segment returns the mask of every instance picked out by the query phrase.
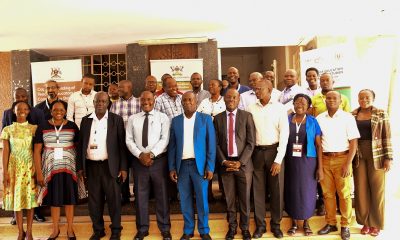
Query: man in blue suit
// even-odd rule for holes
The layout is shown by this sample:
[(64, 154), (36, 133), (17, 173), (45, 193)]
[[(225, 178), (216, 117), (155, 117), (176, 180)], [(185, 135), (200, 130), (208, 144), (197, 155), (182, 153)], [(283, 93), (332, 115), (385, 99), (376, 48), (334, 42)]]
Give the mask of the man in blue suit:
[(215, 132), (211, 116), (202, 113), (196, 112), (196, 96), (191, 92), (186, 92), (182, 98), (182, 105), (185, 113), (179, 115), (172, 119), (170, 134), (170, 139), (168, 149), (168, 158), (170, 177), (173, 181), (177, 183), (180, 195), (181, 209), (184, 219), (184, 232), (180, 240), (186, 240), (194, 237), (195, 217), (193, 206), (193, 189), (195, 193), (198, 218), (198, 230), (202, 239), (207, 240), (211, 239), (209, 233), (210, 229), (208, 223), (209, 212), (208, 203), (208, 183), (212, 179), (215, 165), (216, 149)]

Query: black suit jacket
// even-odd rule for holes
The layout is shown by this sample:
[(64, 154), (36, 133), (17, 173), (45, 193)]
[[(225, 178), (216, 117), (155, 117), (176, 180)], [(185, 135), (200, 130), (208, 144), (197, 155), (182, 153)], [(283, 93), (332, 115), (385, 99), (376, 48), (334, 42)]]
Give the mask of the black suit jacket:
[[(251, 159), (252, 154), (255, 146), (255, 127), (253, 119), (251, 113), (238, 109), (235, 118), (235, 137), (237, 148), (239, 160), (241, 163), (241, 169), (245, 171), (253, 171), (253, 165)], [(214, 121), (214, 125), (216, 134), (217, 150), (217, 160), (222, 164), (222, 160), (227, 160), (228, 154), (228, 149), (227, 116), (226, 111), (225, 111), (215, 116)], [(225, 171), (225, 167), (222, 167), (222, 170)]]
[[(125, 133), (123, 120), (120, 116), (110, 112), (108, 112), (108, 122), (106, 144), (107, 142), (108, 163), (111, 176), (115, 178), (118, 177), (119, 171), (127, 171), (127, 148), (125, 142)], [(90, 135), (91, 128), (93, 119), (88, 117), (91, 115), (86, 115), (82, 120), (80, 128), (80, 133), (79, 138), (77, 158), (77, 171), (82, 170), (86, 173), (86, 158)]]

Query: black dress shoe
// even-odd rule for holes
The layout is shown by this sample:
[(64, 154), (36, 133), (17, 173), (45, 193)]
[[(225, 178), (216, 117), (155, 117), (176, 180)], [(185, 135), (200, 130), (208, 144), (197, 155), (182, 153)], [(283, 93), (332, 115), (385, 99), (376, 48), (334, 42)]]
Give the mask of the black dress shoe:
[(110, 237), (110, 240), (120, 240), (121, 234), (121, 232), (119, 231), (116, 231), (112, 232), (112, 233)]
[(43, 215), (38, 214), (34, 214), (33, 219), (37, 221), (38, 222), (45, 222), (45, 217), (41, 216)]
[(141, 231), (137, 232), (134, 238), (134, 240), (143, 240), (144, 238), (145, 237), (149, 235), (149, 232), (148, 231), (144, 232), (139, 232)]
[(89, 240), (99, 240), (106, 235), (104, 231), (100, 232), (97, 232), (93, 233)]
[(183, 234), (180, 239), (181, 240), (190, 240), (190, 238), (191, 238), (195, 235), (191, 234)]
[(321, 235), (330, 234), (328, 233), (333, 232), (338, 231), (337, 227), (334, 225), (332, 225), (326, 224), (322, 229), (318, 231), (318, 234)]
[(249, 231), (250, 230), (242, 230), (242, 236), (243, 240), (251, 240), (251, 235)]
[(211, 236), (207, 233), (208, 234), (200, 234), (201, 239), (204, 240), (212, 240)]
[(253, 234), (253, 238), (257, 239), (262, 237), (262, 236), (266, 231), (266, 229), (262, 227), (258, 227), (260, 228), (256, 228), (255, 232)]
[(12, 225), (16, 225), (16, 220), (14, 216), (13, 216), (10, 221), (11, 226)]
[(163, 238), (163, 240), (172, 240), (172, 236), (170, 232), (171, 231), (164, 231), (162, 232), (161, 233), (161, 234)]
[(282, 229), (277, 228), (275, 229), (271, 229), (271, 233), (272, 232), (274, 237), (277, 238), (283, 238), (283, 234), (281, 230)]
[(235, 229), (229, 229), (227, 233), (226, 234), (225, 239), (228, 240), (233, 240), (236, 234), (237, 233)]
[(341, 227), (341, 239), (344, 240), (349, 240), (350, 238), (350, 231), (348, 227)]

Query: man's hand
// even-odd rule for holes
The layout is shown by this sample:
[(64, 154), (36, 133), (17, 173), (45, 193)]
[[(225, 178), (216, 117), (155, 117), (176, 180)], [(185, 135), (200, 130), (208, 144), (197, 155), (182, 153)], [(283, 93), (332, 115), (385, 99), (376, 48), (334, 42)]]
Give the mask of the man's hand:
[(350, 168), (351, 170), (351, 164), (349, 164), (345, 163), (342, 167), (342, 178), (349, 177), (351, 174)]
[(271, 176), (275, 176), (279, 174), (281, 170), (281, 164), (274, 162), (271, 167), (270, 172), (271, 172)]
[(204, 179), (211, 180), (213, 177), (213, 172), (209, 171), (206, 170), (204, 175)]
[(225, 160), (223, 163), (223, 164), (226, 168), (226, 171), (239, 171), (239, 169), (241, 165), (242, 164), (238, 161), (233, 161)]
[(316, 173), (316, 180), (319, 182), (323, 180), (324, 178), (324, 174), (322, 169), (318, 169)]
[(388, 159), (384, 160), (383, 168), (385, 172), (387, 172), (391, 169), (392, 161)]
[(125, 181), (127, 177), (127, 171), (120, 171), (118, 177), (122, 177), (122, 182), (126, 182)]
[(171, 180), (176, 183), (177, 183), (178, 177), (178, 176), (175, 170), (171, 170), (173, 171), (170, 171), (169, 175)]
[(150, 153), (143, 153), (143, 152), (139, 155), (139, 159), (142, 165), (149, 167), (155, 162), (151, 159), (151, 157)]

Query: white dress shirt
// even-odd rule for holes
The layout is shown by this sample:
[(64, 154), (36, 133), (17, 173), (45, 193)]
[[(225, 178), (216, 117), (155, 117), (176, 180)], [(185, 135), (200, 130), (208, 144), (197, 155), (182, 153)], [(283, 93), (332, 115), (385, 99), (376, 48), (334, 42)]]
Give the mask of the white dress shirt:
[(318, 88), (314, 90), (310, 89), (310, 87), (307, 87), (306, 92), (307, 95), (311, 98), (316, 95), (320, 93), (321, 93), (321, 89), (319, 86)]
[[(88, 117), (93, 119), (92, 123), (91, 128), (88, 147), (87, 150), (87, 159), (88, 159), (96, 161), (100, 161), (108, 159), (107, 145), (106, 141), (107, 137), (108, 117), (108, 111), (106, 111), (105, 115), (99, 120), (94, 112)], [(93, 146), (97, 146), (94, 149)]]
[(126, 129), (126, 144), (128, 148), (133, 155), (138, 158), (141, 153), (147, 153), (152, 152), (156, 158), (160, 154), (166, 152), (169, 141), (170, 122), (167, 115), (153, 109), (153, 110), (149, 112), (148, 119), (149, 126), (148, 129), (148, 145), (145, 149), (142, 145), (142, 139), (143, 125), (145, 118), (145, 112), (142, 112), (132, 115), (129, 117)]
[(88, 95), (83, 94), (81, 90), (71, 94), (68, 100), (67, 116), (67, 120), (75, 122), (78, 127), (79, 128), (80, 128), (80, 124), (83, 117), (89, 114), (94, 112), (94, 105), (93, 101), (96, 93), (93, 89)]
[(277, 155), (274, 161), (275, 162), (280, 164), (284, 158), (288, 141), (289, 133), (289, 126), (287, 112), (285, 108), (281, 103), (272, 101), (270, 100), (264, 107), (258, 99), (256, 103), (252, 104), (247, 107), (246, 111), (252, 113), (255, 125), (256, 131), (256, 146), (271, 145), (279, 143)]
[(329, 116), (328, 111), (326, 111), (317, 116), (317, 120), (320, 126), (322, 133), (322, 144), (323, 152), (341, 152), (349, 150), (349, 141), (353, 139), (360, 138), (360, 134), (354, 117), (351, 113), (346, 112), (340, 109), (338, 109), (336, 113), (331, 117)]
[(191, 118), (187, 118), (184, 113), (183, 115), (184, 121), (184, 134), (183, 148), (182, 159), (195, 158), (194, 147), (194, 127), (196, 116), (196, 111), (192, 116)]
[[(228, 153), (228, 157), (238, 157), (238, 153), (237, 148), (235, 136), (236, 136), (235, 126), (236, 120), (237, 109), (236, 109), (232, 112), (226, 111), (227, 117), (227, 139)], [(230, 117), (229, 114), (232, 113), (233, 113), (233, 151), (232, 155), (229, 155), (229, 122)]]
[(239, 109), (243, 110), (247, 108), (250, 104), (254, 104), (257, 100), (256, 94), (255, 94), (254, 90), (250, 90), (241, 94), (240, 95), (240, 101), (238, 107)]
[(224, 96), (220, 96), (218, 100), (216, 102), (212, 102), (211, 98), (204, 99), (200, 104), (197, 109), (198, 112), (204, 113), (212, 116), (212, 118), (218, 114), (224, 111), (225, 111), (226, 107), (223, 97)]

